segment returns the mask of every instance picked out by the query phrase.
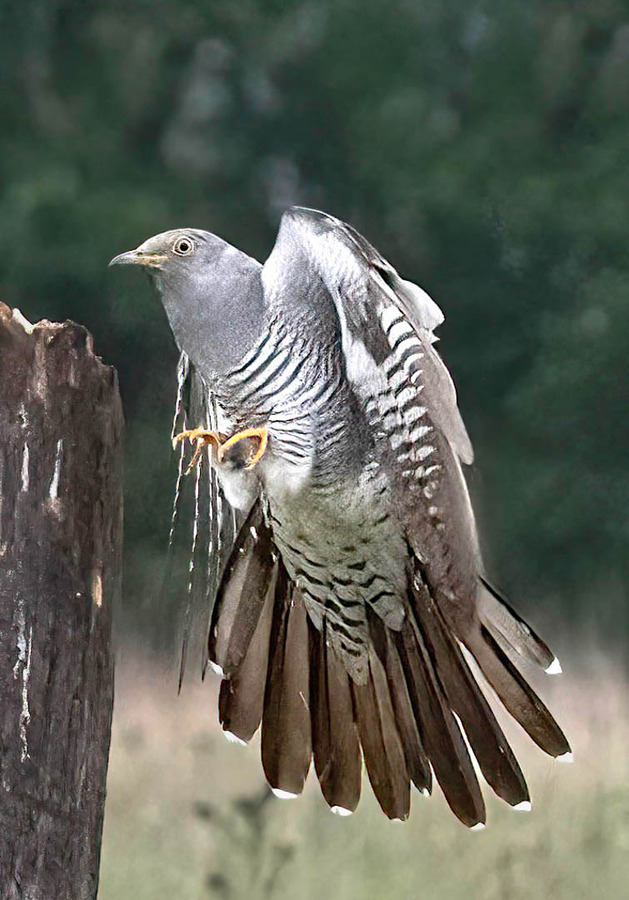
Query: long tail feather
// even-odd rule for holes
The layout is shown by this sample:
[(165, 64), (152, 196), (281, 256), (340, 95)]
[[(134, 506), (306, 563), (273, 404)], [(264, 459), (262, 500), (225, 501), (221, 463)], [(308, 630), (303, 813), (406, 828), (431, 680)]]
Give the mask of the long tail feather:
[(369, 676), (365, 684), (352, 683), (355, 713), (365, 762), (371, 785), (381, 807), (389, 818), (405, 820), (410, 812), (410, 783), (403, 746), (398, 731), (385, 671), (375, 651), (371, 649), (369, 659)]
[(470, 827), (485, 822), (485, 808), (482, 796), (464, 740), (450, 707), (434, 667), (430, 652), (420, 628), (407, 617), (398, 639), (401, 660), (406, 674), (409, 693), (420, 730), (422, 741), (433, 767), (437, 779), (448, 803), (455, 814), (462, 822)]
[(507, 600), (485, 578), (481, 578), (482, 587), (479, 597), (479, 614), (482, 622), (498, 642), (503, 642), (520, 656), (548, 670), (556, 660), (554, 654), (546, 644), (509, 604)]
[(353, 710), (349, 676), (333, 650), (326, 644), (325, 629), (318, 631), (310, 622), (311, 696), (311, 715), (313, 752), (315, 767), (323, 795), (330, 807), (341, 815), (355, 810), (360, 799), (362, 774), (362, 761)]
[(498, 795), (512, 806), (529, 801), (529, 795), (525, 779), (514, 755), (489, 705), (471, 672), (456, 641), (445, 624), (428, 590), (422, 590), (421, 595), (422, 602), (416, 604), (416, 611), (436, 661), (437, 671), (452, 710), (459, 716), (472, 749), (486, 780)]
[[(262, 762), (269, 785), (281, 796), (294, 796), (302, 792), (312, 756), (325, 800), (340, 815), (354, 811), (360, 799), (362, 772), (361, 751), (376, 798), (389, 818), (406, 819), (409, 813), (411, 780), (424, 794), (431, 791), (433, 771), (454, 814), (470, 828), (485, 822), (485, 806), (465, 736), (489, 785), (513, 807), (529, 802), (529, 794), (520, 767), (485, 697), (470, 670), (453, 631), (418, 569), (409, 588), (409, 607), (400, 631), (391, 631), (373, 611), (367, 611), (371, 641), (365, 683), (353, 679), (329, 643), (325, 625), (318, 631), (277, 553), (260, 502), (253, 507), (239, 534), (221, 579), (209, 637), (209, 657), (224, 673), (219, 699), (220, 722), (225, 730), (246, 743), (262, 722)], [(555, 757), (570, 751), (560, 728), (504, 651), (517, 649), (516, 637), (543, 666), (550, 652), (525, 625), (511, 627), (510, 613), (496, 613), (498, 599), (483, 607), (486, 620), (493, 615), (491, 628), (477, 619), (461, 639), (510, 713), (519, 721), (540, 747)]]
[(224, 730), (234, 735), (242, 741), (247, 742), (253, 737), (261, 722), (263, 713), (270, 640), (276, 589), (276, 572), (268, 589), (262, 611), (242, 663), (233, 672), (229, 678), (224, 678), (221, 684), (219, 699), (219, 718)]
[(262, 725), (262, 762), (267, 779), (274, 790), (293, 795), (300, 794), (303, 788), (311, 760), (311, 746), (308, 621), (304, 604), (295, 594), (285, 571), (281, 566), (278, 578), (278, 587), (271, 638), (271, 646)]
[(546, 707), (486, 628), (482, 625), (478, 630), (470, 632), (464, 639), (465, 645), (475, 658), (483, 673), (509, 712), (522, 726), (539, 747), (553, 757), (558, 757), (570, 752), (570, 747), (564, 734)]
[(391, 635), (376, 616), (372, 615), (370, 619), (370, 629), (376, 651), (385, 667), (396, 723), (403, 747), (407, 769), (412, 782), (423, 794), (430, 794), (432, 789), (432, 775), (429, 761), (421, 739), (408, 690), (407, 681), (397, 648)]
[(243, 661), (259, 620), (276, 564), (270, 532), (264, 521), (261, 505), (258, 501), (253, 507), (240, 531), (227, 564), (218, 593), (211, 624), (208, 646), (209, 659), (227, 675), (234, 673)]

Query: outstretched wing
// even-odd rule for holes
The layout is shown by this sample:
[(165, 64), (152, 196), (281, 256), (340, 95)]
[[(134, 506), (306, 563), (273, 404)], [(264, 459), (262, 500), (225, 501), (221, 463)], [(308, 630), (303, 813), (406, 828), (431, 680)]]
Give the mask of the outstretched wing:
[[(335, 305), (340, 323), (347, 375), (363, 405), (374, 433), (384, 444), (400, 517), (407, 529), (408, 538), (421, 561), (425, 562), (433, 587), (440, 586), (458, 594), (458, 604), (469, 605), (476, 600), (480, 560), (474, 520), (460, 463), (472, 463), (472, 446), (458, 410), (454, 384), (436, 350), (434, 330), (445, 318), (437, 305), (421, 288), (401, 278), (392, 266), (354, 229), (327, 214), (295, 207), (284, 215), (275, 247), (263, 271), (263, 282), (289, 277), (284, 270), (290, 265), (290, 276), (322, 283)], [(457, 584), (447, 584), (455, 575)]]
[[(281, 265), (287, 253), (303, 258), (322, 280), (334, 301), (342, 324), (346, 355), (351, 378), (354, 358), (364, 348), (375, 363), (379, 364), (391, 353), (391, 344), (406, 345), (411, 332), (421, 344), (423, 354), (422, 367), (423, 391), (434, 421), (463, 463), (470, 464), (473, 460), (472, 446), (458, 409), (454, 384), (434, 345), (434, 329), (444, 321), (444, 315), (433, 299), (418, 286), (400, 277), (396, 270), (352, 227), (325, 213), (303, 208), (292, 208), (283, 216), (275, 248), (264, 269), (267, 274), (276, 262)], [(362, 385), (359, 373), (355, 379), (360, 393)]]
[(495, 650), (522, 657), (556, 672), (557, 662), (549, 649), (485, 580), (474, 519), (461, 464), (473, 462), (472, 447), (457, 406), (455, 386), (436, 350), (434, 330), (444, 320), (441, 310), (422, 289), (407, 281), (354, 229), (326, 213), (295, 207), (283, 216), (276, 245), (263, 271), (263, 279), (306, 279), (323, 284), (335, 306), (340, 323), (347, 375), (361, 399), (375, 436), (386, 445), (385, 460), (399, 517), (426, 584), (442, 616), (456, 637), (471, 650), (508, 708), (541, 745), (554, 751), (563, 744), (551, 719), (540, 731), (538, 699), (509, 669), (509, 660), (495, 664)]
[[(473, 462), (473, 449), (457, 405), (455, 386), (435, 347), (434, 329), (444, 321), (444, 314), (426, 292), (400, 275), (363, 236), (350, 226), (323, 212), (295, 207), (284, 214), (274, 249), (263, 270), (263, 282), (298, 277), (322, 282), (335, 305), (340, 322), (347, 373), (368, 414), (374, 431), (390, 444), (390, 466), (398, 508), (411, 545), (448, 622), (461, 641), (482, 622), (501, 647), (555, 672), (558, 665), (552, 652), (495, 591), (484, 578), (474, 518), (461, 465)], [(284, 271), (290, 259), (290, 273)]]

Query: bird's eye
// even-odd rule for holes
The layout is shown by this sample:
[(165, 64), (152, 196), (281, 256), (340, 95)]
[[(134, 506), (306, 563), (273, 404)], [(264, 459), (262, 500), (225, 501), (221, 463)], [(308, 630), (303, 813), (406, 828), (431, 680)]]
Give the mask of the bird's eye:
[(191, 238), (185, 237), (180, 237), (175, 243), (172, 250), (178, 255), (184, 256), (192, 253), (195, 248), (194, 243)]

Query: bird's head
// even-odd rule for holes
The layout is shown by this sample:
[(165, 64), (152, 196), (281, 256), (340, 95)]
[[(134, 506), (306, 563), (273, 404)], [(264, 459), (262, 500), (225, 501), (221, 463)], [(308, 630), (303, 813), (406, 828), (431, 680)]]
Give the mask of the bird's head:
[(206, 266), (215, 265), (220, 257), (230, 246), (211, 233), (195, 229), (177, 229), (152, 236), (133, 250), (119, 254), (110, 261), (109, 265), (135, 265), (143, 267), (160, 282), (171, 287), (199, 277)]
[(164, 232), (149, 238), (135, 249), (119, 254), (108, 265), (131, 265), (143, 267), (152, 278), (165, 308), (177, 342), (201, 370), (225, 371), (257, 336), (262, 325), (263, 305), (259, 263), (213, 234), (198, 229), (186, 228)]

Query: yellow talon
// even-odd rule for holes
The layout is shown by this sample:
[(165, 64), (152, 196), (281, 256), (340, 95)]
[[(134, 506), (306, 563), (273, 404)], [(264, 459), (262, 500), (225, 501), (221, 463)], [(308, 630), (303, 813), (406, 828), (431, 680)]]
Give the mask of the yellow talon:
[(245, 467), (247, 469), (253, 469), (265, 453), (268, 442), (268, 433), (266, 428), (258, 428), (246, 429), (235, 434), (227, 439), (219, 433), (200, 428), (182, 431), (173, 438), (173, 449), (181, 441), (187, 439), (196, 443), (195, 450), (187, 469), (188, 475), (198, 462), (204, 446), (213, 445), (216, 449), (218, 462), (222, 462), (227, 451), (241, 441), (253, 438), (259, 441), (258, 448)]
[(223, 436), (218, 433), (201, 428), (195, 428), (197, 429), (185, 430), (174, 436), (172, 443), (174, 449), (180, 441), (188, 439), (192, 442), (196, 442), (196, 446), (191, 460), (186, 471), (186, 475), (191, 472), (199, 460), (204, 446), (215, 444), (219, 453)]
[(225, 452), (241, 440), (252, 438), (257, 438), (260, 442), (257, 450), (245, 467), (249, 470), (255, 467), (265, 453), (268, 443), (268, 432), (266, 428), (252, 428), (241, 431), (232, 436), (218, 447), (218, 459), (220, 463), (224, 458)]

